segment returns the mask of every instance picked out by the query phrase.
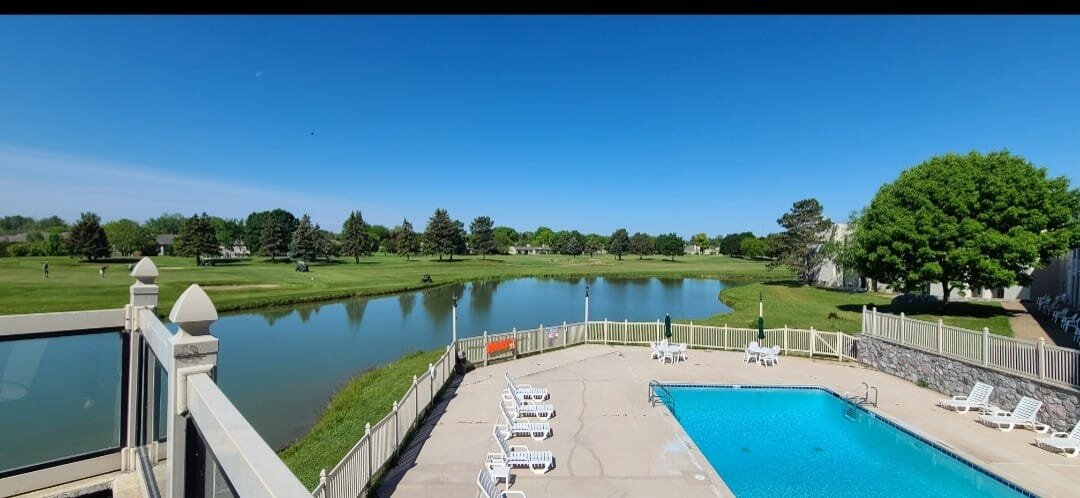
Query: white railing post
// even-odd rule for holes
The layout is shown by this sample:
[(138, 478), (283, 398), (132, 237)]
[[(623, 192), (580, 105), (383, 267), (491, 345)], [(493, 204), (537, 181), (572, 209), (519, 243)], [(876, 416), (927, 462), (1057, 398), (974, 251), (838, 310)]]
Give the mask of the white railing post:
[(414, 401), (414, 423), (418, 419), (419, 413), (419, 407), (418, 384), (418, 376), (414, 374), (412, 385), (414, 393), (413, 397)]
[(434, 365), (431, 363), (429, 363), (428, 371), (429, 375), (429, 406), (433, 401), (435, 392), (434, 385)]
[(878, 314), (876, 309), (876, 305), (871, 310), (871, 329), (872, 335), (878, 336), (878, 321), (879, 323)]
[(836, 337), (836, 348), (835, 350), (838, 360), (842, 362), (843, 361), (842, 350), (842, 338), (841, 336), (843, 333), (837, 330), (835, 331)]
[(1044, 338), (1040, 337), (1037, 344), (1037, 370), (1039, 379), (1045, 379), (1045, 366), (1046, 362), (1045, 349), (1045, 342)]
[(899, 339), (901, 344), (908, 344), (908, 341), (906, 339), (905, 314), (905, 313), (901, 311), (899, 319)]
[(488, 366), (489, 357), (488, 352), (488, 333), (485, 329), (483, 332), (483, 363), (485, 367)]
[(628, 344), (629, 332), (629, 328), (628, 319), (624, 319), (623, 336), (623, 343), (624, 345)]
[[(564, 321), (563, 322), (561, 333), (563, 340), (563, 347), (564, 349), (567, 345), (567, 338), (568, 332), (567, 323), (568, 322)], [(585, 326), (587, 330), (587, 321), (585, 325)]]
[(329, 496), (327, 485), (327, 475), (326, 470), (324, 467), (320, 472), (320, 485), (324, 491), (323, 496)]
[(373, 447), (370, 427), (370, 423), (365, 423), (365, 432), (363, 438), (367, 440), (368, 460), (368, 477), (366, 482), (370, 483), (375, 470), (375, 463), (373, 457)]
[(217, 362), (218, 339), (210, 335), (210, 325), (219, 318), (212, 302), (199, 285), (193, 284), (179, 296), (168, 318), (178, 326), (177, 333), (170, 338), (173, 358), (167, 360), (171, 365), (168, 382), (167, 421), (167, 498), (181, 498), (188, 495), (185, 489), (186, 476), (188, 472), (196, 472), (201, 469), (186, 469), (187, 453), (187, 374), (211, 372)]
[(937, 349), (938, 353), (943, 351), (943, 322), (940, 318), (937, 321)]
[(396, 454), (400, 450), (401, 436), (400, 432), (399, 411), (398, 401), (394, 401), (392, 407), (392, 411), (394, 415), (394, 431), (395, 437), (394, 450)]
[(661, 323), (659, 319), (656, 322), (656, 328), (657, 336), (656, 341), (659, 342), (661, 341), (662, 333)]
[(545, 335), (545, 331), (542, 322), (538, 329), (539, 334), (540, 348), (540, 352), (543, 353), (545, 349), (546, 339)]
[(784, 350), (784, 354), (786, 355), (790, 354), (789, 347), (788, 336), (789, 336), (787, 327), (783, 328), (782, 342), (782, 346)]
[(605, 317), (603, 325), (603, 342), (606, 346), (608, 344), (608, 340), (609, 322), (607, 318), (608, 317)]
[(126, 410), (127, 420), (126, 441), (122, 441), (124, 448), (121, 454), (121, 471), (135, 470), (135, 458), (138, 444), (136, 436), (139, 407), (138, 404), (139, 376), (136, 374), (142, 361), (140, 343), (141, 332), (137, 324), (139, 308), (154, 310), (158, 307), (159, 289), (155, 282), (160, 273), (149, 257), (144, 257), (135, 266), (129, 275), (135, 278), (135, 282), (129, 287), (129, 303), (125, 308), (125, 331), (129, 345), (128, 366), (128, 393)]
[(691, 320), (690, 323), (690, 330), (689, 334), (690, 336), (689, 341), (688, 348), (692, 348), (694, 347), (695, 335), (695, 329), (694, 324)]
[(729, 336), (729, 331), (727, 323), (725, 323), (722, 329), (721, 350), (725, 350), (729, 349), (729, 343), (730, 345)]
[[(810, 331), (810, 339), (809, 354), (810, 358), (813, 358), (816, 347), (816, 332), (813, 326), (811, 326)], [(785, 324), (785, 328), (787, 327)]]
[(867, 309), (866, 305), (863, 305), (861, 315), (861, 325), (860, 332), (865, 333), (867, 330)]
[(984, 366), (989, 365), (989, 331), (988, 327), (984, 327), (983, 330), (982, 355), (982, 362)]

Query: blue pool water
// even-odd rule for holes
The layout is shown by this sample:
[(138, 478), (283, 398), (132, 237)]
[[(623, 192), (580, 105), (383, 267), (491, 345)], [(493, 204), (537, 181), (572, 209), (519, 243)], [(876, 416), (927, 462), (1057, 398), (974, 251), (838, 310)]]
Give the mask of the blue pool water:
[[(980, 497), (1022, 497), (1026, 495), (825, 390), (815, 389), (668, 387), (680, 423), (735, 495), (739, 497)], [(995, 435), (988, 430), (987, 438)]]

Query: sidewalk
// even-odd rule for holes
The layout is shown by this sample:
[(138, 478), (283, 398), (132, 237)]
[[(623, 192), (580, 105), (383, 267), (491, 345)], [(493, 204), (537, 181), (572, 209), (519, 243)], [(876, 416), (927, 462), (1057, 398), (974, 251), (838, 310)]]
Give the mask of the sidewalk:
[(1001, 304), (1004, 309), (1014, 312), (1009, 321), (1015, 338), (1024, 340), (1037, 341), (1042, 337), (1047, 343), (1063, 347), (1076, 348), (1076, 344), (1072, 341), (1072, 337), (1068, 335), (1056, 325), (1050, 317), (1040, 314), (1034, 302), (1008, 301), (1002, 301)]

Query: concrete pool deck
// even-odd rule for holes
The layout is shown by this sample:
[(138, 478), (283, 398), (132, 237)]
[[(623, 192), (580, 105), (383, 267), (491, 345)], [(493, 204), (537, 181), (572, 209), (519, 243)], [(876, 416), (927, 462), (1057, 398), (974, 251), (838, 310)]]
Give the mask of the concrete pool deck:
[(1006, 433), (975, 422), (976, 415), (951, 413), (934, 405), (943, 395), (855, 363), (782, 356), (778, 368), (743, 364), (742, 353), (691, 350), (685, 363), (662, 365), (649, 358), (649, 349), (640, 347), (585, 345), (475, 369), (466, 374), (409, 467), (395, 484), (381, 488), (401, 497), (476, 496), (475, 478), (488, 452), (496, 451), (491, 434), (493, 424), (501, 422), (497, 403), (505, 383), (503, 373), (508, 370), (521, 382), (549, 388), (557, 415), (549, 421), (555, 434), (544, 442), (525, 437), (512, 438), (509, 443), (525, 445), (531, 450), (551, 450), (555, 456), (556, 468), (539, 476), (526, 469), (514, 469), (511, 489), (523, 491), (531, 498), (578, 496), (650, 497), (663, 496), (732, 496), (724, 483), (664, 406), (651, 407), (647, 400), (647, 381), (753, 384), (808, 384), (825, 386), (838, 393), (862, 391), (861, 381), (879, 387), (880, 397), (877, 412), (1043, 497), (1080, 496), (1080, 458), (1066, 458), (1033, 446), (1034, 432), (1020, 428)]

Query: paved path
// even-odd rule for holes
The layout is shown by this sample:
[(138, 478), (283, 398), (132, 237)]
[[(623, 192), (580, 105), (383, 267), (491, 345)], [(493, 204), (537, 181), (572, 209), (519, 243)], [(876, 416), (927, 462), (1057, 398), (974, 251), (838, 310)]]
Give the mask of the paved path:
[(1015, 338), (1036, 341), (1041, 338), (1049, 344), (1055, 344), (1059, 346), (1073, 348), (1077, 347), (1070, 336), (1054, 323), (1051, 317), (1041, 314), (1034, 302), (1008, 301), (1002, 301), (1002, 307), (1012, 312), (1010, 322)]
[(647, 383), (651, 378), (664, 382), (717, 382), (751, 384), (815, 384), (840, 392), (861, 392), (863, 380), (880, 388), (881, 397), (877, 412), (1044, 497), (1076, 497), (1080, 479), (1080, 459), (1065, 458), (1033, 446), (1033, 431), (1019, 429), (1006, 433), (975, 423), (976, 415), (951, 413), (934, 405), (944, 395), (854, 363), (781, 356), (780, 367), (768, 368), (742, 363), (742, 353), (690, 350), (688, 361), (675, 365), (661, 365), (649, 359), (647, 348), (620, 346), (584, 345), (476, 369), (466, 375), (420, 447), (415, 449), (404, 475), (398, 475), (392, 491), (394, 497), (476, 496), (475, 480), (487, 452), (494, 450), (490, 428), (499, 419), (497, 404), (504, 385), (503, 374), (508, 368), (522, 382), (549, 388), (558, 414), (550, 421), (555, 436), (543, 441), (515, 437), (512, 442), (537, 450), (552, 450), (557, 461), (554, 469), (540, 476), (523, 469), (515, 470), (512, 489), (524, 491), (530, 498), (589, 496), (658, 498), (731, 496), (731, 492), (667, 409), (647, 403)]

